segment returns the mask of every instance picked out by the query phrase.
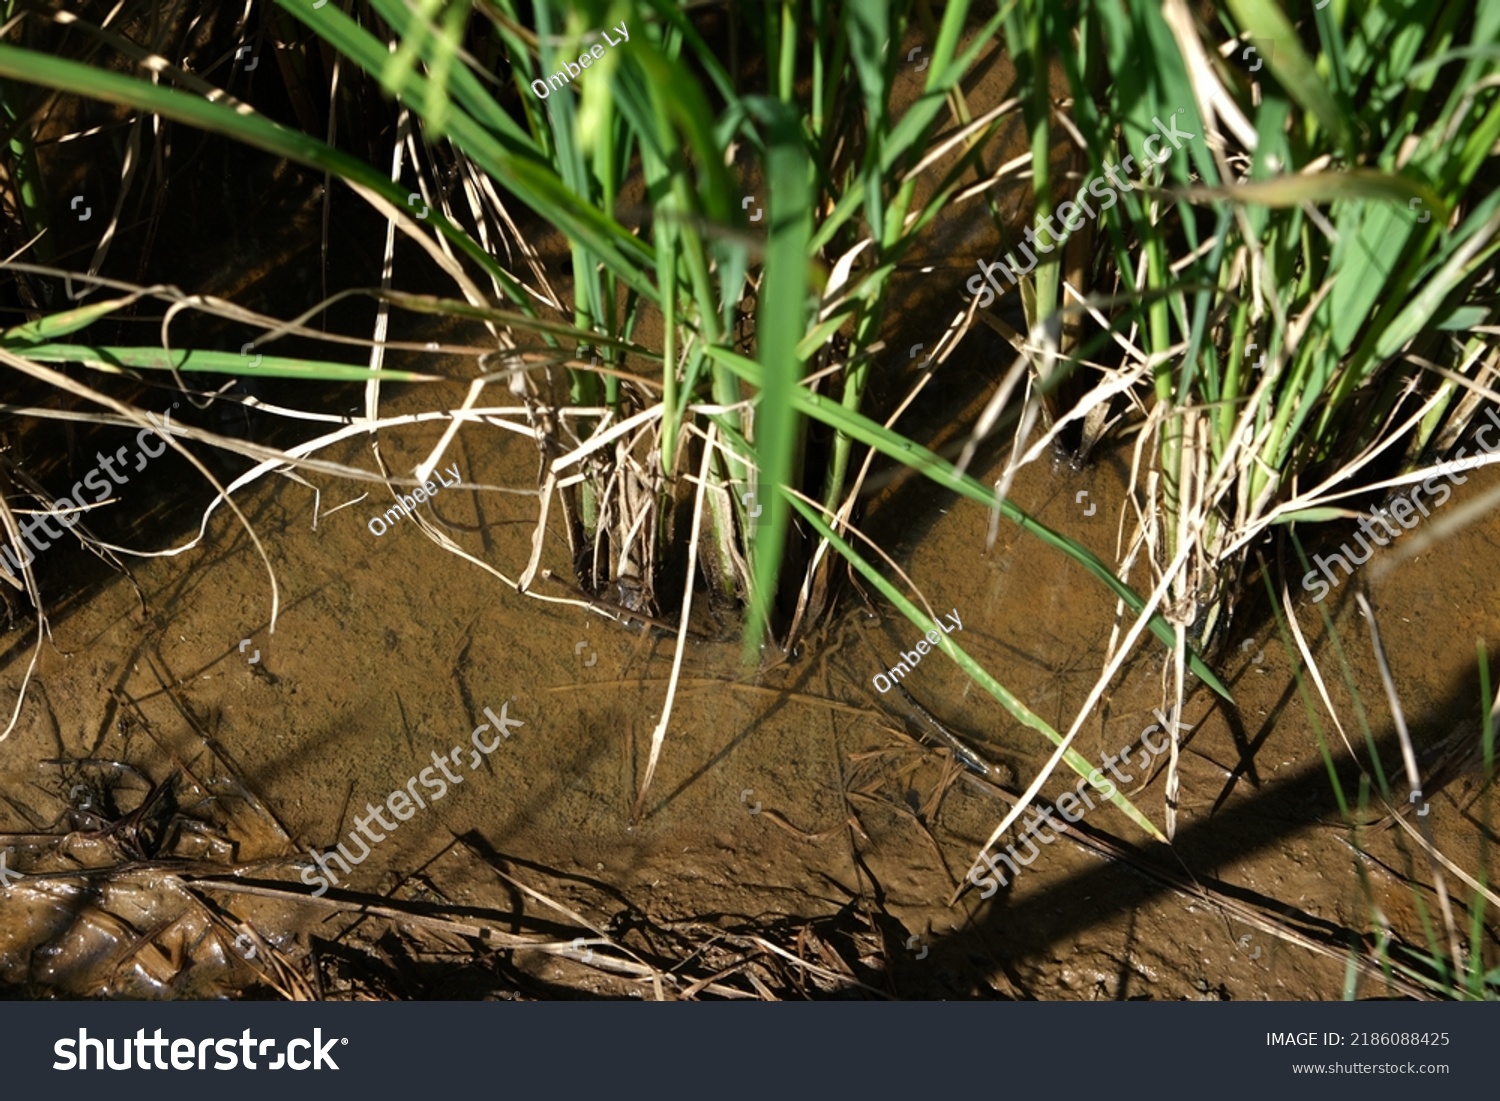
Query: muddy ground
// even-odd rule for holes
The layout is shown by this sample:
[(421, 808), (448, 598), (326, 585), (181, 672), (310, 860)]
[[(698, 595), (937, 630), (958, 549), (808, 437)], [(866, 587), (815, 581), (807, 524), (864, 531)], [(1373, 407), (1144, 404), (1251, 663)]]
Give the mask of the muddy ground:
[[(432, 543), (408, 519), (377, 539), (366, 524), (387, 502), (374, 496), (317, 521), (311, 489), (276, 478), (241, 498), (281, 581), (281, 614), (270, 636), (267, 573), (241, 527), (221, 512), (201, 548), (137, 568), (146, 613), (128, 583), (111, 584), (52, 628), (2, 764), (10, 867), (25, 874), (3, 895), (2, 981), (30, 995), (199, 996), (270, 989), (338, 996), (653, 994), (651, 979), (599, 972), (602, 957), (628, 952), (683, 987), (727, 968), (721, 992), (809, 992), (927, 997), (1100, 998), (1329, 998), (1343, 991), (1347, 934), (1372, 932), (1372, 900), (1400, 937), (1418, 933), (1396, 830), (1363, 833), (1375, 862), (1358, 868), (1282, 643), (1260, 630), (1221, 664), (1238, 706), (1226, 708), (1200, 687), (1187, 702), (1180, 820), (1172, 847), (1151, 842), (1111, 807), (1091, 811), (1080, 825), (1127, 848), (1112, 858), (1060, 838), (987, 902), (972, 888), (948, 904), (1006, 805), (1003, 795), (963, 777), (946, 750), (922, 745), (872, 679), (883, 655), (915, 646), (912, 626), (856, 600), (794, 659), (746, 671), (736, 643), (691, 643), (660, 766), (639, 818), (632, 813), (672, 659), (672, 641), (522, 595)], [(899, 555), (936, 610), (962, 621), (955, 638), (1043, 717), (1065, 730), (1090, 685), (1113, 609), (1082, 571), (1007, 529), (987, 552), (983, 509), (930, 495)], [(1372, 593), (1415, 741), (1430, 746), (1476, 706), (1473, 642), (1497, 636), (1487, 582), (1497, 561), (1493, 514), (1396, 572)], [(536, 501), (481, 492), (473, 484), (525, 485), (536, 460), (524, 440), (480, 427), (462, 431), (450, 454), (465, 484), (435, 498), (456, 544), (499, 569), (525, 559)], [(415, 812), (321, 898), (298, 860), (345, 840), (360, 818), (484, 724), (488, 709), (524, 723), (485, 757), (466, 748), (452, 764), (463, 783)], [(996, 764), (1001, 788), (1032, 778), (1051, 748), (932, 653), (905, 680), (911, 695)], [(1042, 520), (1108, 552), (1121, 488), (1108, 461), (1082, 474), (1038, 468), (1023, 475), (1015, 497)], [(1078, 746), (1095, 763), (1140, 739), (1158, 702), (1163, 669), (1145, 655), (1086, 722)], [(1427, 818), (1441, 851), (1473, 873), (1492, 820), (1470, 784), (1455, 783), (1433, 798)], [(1397, 764), (1365, 633), (1344, 603), (1343, 638), (1389, 769)], [(436, 434), (387, 435), (382, 452), (397, 469), (416, 463)], [(1132, 800), (1163, 822), (1161, 769), (1127, 786)], [(1244, 921), (1244, 910), (1297, 927), (1322, 953)], [(485, 934), (537, 937), (572, 954), (503, 950)], [(21, 685), (30, 651), (13, 635), (7, 701)], [(361, 913), (377, 895), (415, 920)], [(1454, 509), (1493, 480), (1478, 474), (1455, 494)], [(357, 495), (329, 479), (324, 508)], [(136, 819), (150, 783), (171, 786)], [(1366, 975), (1357, 994), (1393, 992)], [(757, 936), (810, 966), (772, 956)], [(392, 401), (417, 409), (427, 393)]]

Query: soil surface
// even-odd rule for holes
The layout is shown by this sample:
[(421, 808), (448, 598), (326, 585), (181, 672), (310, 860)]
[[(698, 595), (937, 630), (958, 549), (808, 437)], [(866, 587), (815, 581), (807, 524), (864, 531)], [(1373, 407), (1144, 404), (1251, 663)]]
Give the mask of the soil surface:
[[(1425, 860), (1402, 829), (1361, 831), (1370, 862), (1355, 858), (1282, 642), (1258, 630), (1220, 663), (1237, 707), (1197, 688), (1185, 704), (1180, 809), (1173, 844), (1153, 843), (1112, 807), (1098, 806), (986, 900), (972, 887), (949, 903), (1020, 783), (1034, 778), (1051, 748), (931, 652), (903, 680), (912, 698), (996, 767), (988, 783), (964, 769), (871, 680), (921, 637), (905, 619), (858, 604), (787, 661), (746, 671), (736, 642), (689, 642), (658, 770), (638, 815), (634, 809), (673, 658), (674, 640), (515, 593), (484, 568), (440, 548), (407, 518), (377, 538), (366, 522), (389, 507), (388, 489), (316, 520), (313, 489), (275, 478), (240, 496), (280, 581), (280, 616), (270, 635), (268, 574), (240, 525), (220, 509), (201, 547), (136, 568), (145, 614), (130, 584), (114, 583), (52, 627), (2, 763), (11, 883), (0, 928), (0, 979), (35, 994), (192, 997), (268, 988), (340, 996), (654, 994), (651, 977), (598, 970), (607, 957), (647, 960), (680, 993), (734, 958), (723, 988), (827, 994), (1039, 998), (1329, 998), (1344, 990), (1348, 933), (1372, 934), (1371, 912), (1408, 940), (1421, 930), (1404, 877), (1431, 882)], [(1112, 602), (1080, 569), (1006, 527), (987, 551), (985, 510), (928, 493), (897, 556), (961, 645), (1041, 716), (1065, 731), (1088, 692), (1111, 628)], [(1493, 513), (1376, 584), (1371, 594), (1415, 744), (1430, 747), (1477, 707), (1473, 643), (1498, 634), (1486, 582), (1497, 564)], [(527, 556), (537, 501), (474, 487), (534, 485), (535, 450), (523, 437), (479, 426), (462, 430), (446, 454), (464, 485), (438, 492), (429, 520), (476, 561), (504, 572)], [(1014, 498), (1041, 520), (1109, 554), (1122, 490), (1109, 457), (1082, 475), (1033, 466), (1018, 481)], [(1151, 644), (1085, 721), (1076, 745), (1094, 763), (1142, 740), (1167, 675)], [(1422, 823), (1448, 858), (1474, 874), (1493, 820), (1469, 779), (1434, 795)], [(1389, 771), (1400, 768), (1366, 631), (1343, 588), (1331, 599), (1357, 687)], [(308, 850), (361, 852), (356, 817), (384, 840), (320, 896)], [(384, 434), (381, 453), (393, 469), (410, 469), (437, 443), (437, 430)], [(1164, 756), (1122, 786), (1155, 824), (1164, 822)], [(418, 778), (438, 754), (459, 779), (440, 799)], [(433, 800), (383, 811), (389, 833), (367, 811), (403, 788)], [(16, 635), (6, 680), (13, 701), (32, 653)], [(1314, 606), (1298, 593), (1298, 618), (1327, 664)], [(331, 477), (320, 484), (324, 513), (358, 494)], [(554, 947), (510, 952), (488, 939), (525, 933)], [(1455, 492), (1454, 511), (1495, 481), (1482, 471)], [(522, 723), (499, 737), (469, 735), (491, 715)], [(1400, 991), (1364, 975), (1354, 991), (1369, 997)], [(390, 411), (425, 407), (430, 391), (395, 397)], [(1121, 848), (1109, 856), (1074, 841), (1081, 834)], [(1306, 944), (1266, 931), (1270, 920), (1296, 928)], [(1060, 774), (1043, 791), (1054, 800), (1072, 785)], [(364, 444), (325, 457), (358, 462)], [(1332, 683), (1344, 719), (1348, 689)]]

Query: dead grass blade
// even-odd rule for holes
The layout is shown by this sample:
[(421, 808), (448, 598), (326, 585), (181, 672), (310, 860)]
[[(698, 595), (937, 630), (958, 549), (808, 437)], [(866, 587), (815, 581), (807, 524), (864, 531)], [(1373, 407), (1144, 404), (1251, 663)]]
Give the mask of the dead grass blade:
[[(1388, 702), (1401, 746), (1403, 758), (1411, 788), (1411, 802), (1418, 803), (1424, 800), (1414, 752), (1381, 640), (1375, 614), (1363, 592), (1357, 591), (1355, 597), (1358, 606), (1367, 619), (1374, 655), (1379, 667)], [(1421, 818), (1424, 844), (1448, 938), (1453, 966), (1458, 967), (1463, 958), (1460, 949), (1460, 941), (1443, 872), (1435, 857), (1437, 851), (1432, 839), (1432, 826), (1429, 818), (1423, 814)], [(1407, 830), (1411, 830), (1410, 823), (1405, 823)]]
[(683, 608), (676, 643), (671, 674), (660, 720), (653, 731), (648, 761), (632, 814), (632, 822), (639, 822), (648, 789), (654, 776), (670, 719), (684, 653), (697, 567), (698, 550), (705, 512), (704, 506), (712, 457), (718, 429), (716, 424), (710, 424), (700, 464), (690, 531)]

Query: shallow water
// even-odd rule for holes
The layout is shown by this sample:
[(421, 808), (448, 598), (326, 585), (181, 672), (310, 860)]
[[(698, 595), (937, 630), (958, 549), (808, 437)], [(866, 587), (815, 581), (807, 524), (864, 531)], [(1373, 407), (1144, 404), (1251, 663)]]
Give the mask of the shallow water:
[[(364, 525), (372, 501), (312, 521), (313, 493), (282, 479), (248, 493), (242, 502), (270, 551), (282, 589), (282, 617), (270, 636), (265, 571), (229, 516), (214, 519), (207, 547), (136, 571), (151, 615), (142, 621), (129, 586), (115, 583), (57, 624), (19, 728), (5, 745), (10, 831), (54, 834), (57, 815), (87, 834), (74, 776), (108, 787), (96, 768), (65, 775), (43, 760), (84, 757), (125, 761), (155, 782), (182, 775), (174, 839), (123, 868), (75, 831), (67, 844), (17, 845), (10, 865), (28, 872), (95, 863), (111, 871), (81, 895), (74, 880), (30, 881), (8, 894), (0, 973), (7, 983), (77, 995), (192, 996), (266, 981), (232, 950), (240, 925), (207, 936), (206, 897), (294, 959), (331, 937), (341, 953), (371, 952), (377, 927), (350, 914), (344, 890), (502, 915), (519, 927), (583, 928), (518, 893), (502, 871), (605, 927), (669, 930), (711, 924), (764, 929), (849, 919), (868, 959), (854, 972), (901, 996), (1329, 998), (1341, 988), (1343, 963), (1284, 943), (1066, 840), (1047, 845), (997, 898), (949, 900), (1007, 803), (957, 776), (947, 753), (920, 745), (870, 677), (916, 634), (905, 620), (852, 599), (830, 629), (787, 665), (747, 672), (735, 643), (690, 643), (661, 763), (639, 819), (632, 813), (670, 668), (673, 640), (619, 627), (573, 607), (530, 600), (433, 544), (409, 521), (376, 539)], [(1259, 907), (1289, 906), (1316, 921), (1364, 930), (1365, 912), (1327, 778), (1280, 643), (1262, 635), (1221, 662), (1239, 707), (1228, 711), (1201, 688), (1187, 701), (1180, 829), (1170, 856), (1109, 808), (1090, 812), (1081, 825), (1142, 849), (1148, 865), (1183, 870)], [(1065, 730), (1089, 688), (1114, 608), (1095, 581), (1007, 527), (987, 552), (983, 509), (928, 493), (897, 555), (935, 609), (962, 617), (954, 638), (1047, 721)], [(1419, 746), (1471, 706), (1472, 639), (1496, 635), (1481, 579), (1496, 562), (1490, 516), (1375, 590), (1385, 642)], [(326, 899), (313, 899), (296, 860), (345, 840), (356, 824), (503, 706), (524, 724), (454, 786), (383, 837)], [(985, 758), (1029, 781), (1051, 748), (972, 687), (946, 657), (930, 654), (903, 681), (911, 696)], [(1014, 497), (1043, 521), (1108, 553), (1121, 493), (1106, 462), (1079, 475), (1032, 467), (1017, 482)], [(501, 570), (525, 560), (536, 501), (462, 488), (438, 496), (451, 539)], [(1077, 745), (1092, 762), (1137, 741), (1159, 702), (1160, 670), (1143, 658), (1086, 721)], [(481, 428), (461, 430), (451, 453), (467, 484), (527, 486), (535, 458), (525, 439)], [(482, 968), (481, 988), (623, 990), (581, 966), (540, 959), (518, 969), (530, 979)], [(1479, 859), (1475, 822), (1458, 810), (1458, 784), (1433, 800), (1430, 820), (1442, 851), (1471, 870)], [(1361, 697), (1379, 715), (1379, 684), (1356, 616), (1344, 629)], [(425, 455), (435, 431), (387, 434), (381, 451), (396, 470)], [(406, 996), (435, 995), (479, 960), (451, 955)], [(1381, 907), (1399, 930), (1411, 897), (1374, 872)], [(1159, 825), (1164, 779), (1159, 773), (1129, 795)], [(230, 866), (271, 894), (228, 894)], [(328, 506), (354, 494), (317, 478)], [(431, 400), (429, 392), (393, 399), (391, 411)], [(1085, 486), (1099, 506), (1092, 517), (1073, 498)], [(144, 796), (137, 785), (118, 799), (124, 815)], [(1479, 474), (1456, 497), (1482, 492), (1490, 479)], [(1388, 722), (1374, 722), (1391, 768)], [(1247, 744), (1255, 765), (1230, 779)], [(25, 666), (13, 657), (7, 675), (14, 690)], [(221, 886), (182, 881), (184, 868)], [(1398, 832), (1369, 841), (1378, 853)]]

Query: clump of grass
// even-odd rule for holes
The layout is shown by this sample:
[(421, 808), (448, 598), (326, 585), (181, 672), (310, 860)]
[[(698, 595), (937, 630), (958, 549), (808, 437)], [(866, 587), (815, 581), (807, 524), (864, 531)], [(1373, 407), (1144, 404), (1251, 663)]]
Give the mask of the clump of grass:
[[(395, 0), (320, 6), (280, 0), (277, 26), (291, 19), (394, 100), (399, 134), (388, 166), (376, 167), (307, 131), (274, 122), (171, 64), (141, 71), (143, 52), (122, 36), (68, 22), (130, 63), (126, 72), (0, 43), (0, 79), (87, 95), (154, 119), (199, 127), (329, 174), (420, 245), (458, 287), (455, 300), (385, 291), (367, 368), (312, 362), (308, 375), (365, 379), (365, 417), (348, 431), (373, 434), (394, 422), (380, 415), (385, 313), (392, 306), (444, 313), (486, 325), (496, 347), (479, 358), (462, 405), (431, 414), (449, 425), (415, 479), (435, 467), (460, 426), (518, 414), (545, 454), (534, 556), (516, 576), (486, 568), (524, 592), (538, 576), (550, 509), (560, 510), (584, 587), (640, 612), (655, 608), (664, 555), (688, 553), (715, 599), (743, 605), (747, 653), (771, 630), (786, 644), (818, 613), (836, 559), (869, 571), (851, 544), (869, 449), (982, 504), (1079, 562), (1139, 615), (1130, 640), (1148, 629), (1170, 644), (1173, 629), (1097, 557), (864, 410), (867, 383), (886, 323), (890, 274), (941, 209), (984, 192), (965, 180), (1007, 111), (969, 112), (960, 87), (1006, 15), (978, 16), (965, 0), (944, 6), (921, 95), (899, 119), (890, 111), (902, 40), (916, 7), (817, 0), (728, 13), (731, 32), (767, 60), (764, 86), (746, 87), (673, 2), (536, 4), (533, 29), (510, 0), (417, 9)], [(8, 354), (35, 364), (50, 358), (135, 370), (229, 369), (208, 352), (94, 346), (82, 333), (129, 295), (13, 329), (2, 336)], [(560, 302), (517, 232), (507, 204), (518, 203), (567, 235), (573, 271), (572, 301)], [(539, 99), (529, 86), (622, 17), (630, 23), (629, 49), (612, 49), (576, 86)], [(1086, 768), (1064, 737), (970, 661), (964, 665), (1010, 712), (1051, 739), (1071, 768)], [(731, 144), (744, 150), (764, 181), (764, 227), (751, 225), (725, 154)], [(305, 369), (269, 350), (279, 335), (305, 331), (304, 320), (266, 324), (259, 367), (232, 356), (241, 376)], [(645, 187), (645, 210), (628, 209), (620, 197), (633, 172)], [(947, 355), (973, 322), (972, 312), (949, 328), (935, 354)], [(344, 434), (336, 431), (285, 455), (298, 464)], [(742, 332), (738, 309), (748, 289), (757, 301), (754, 331)], [(484, 391), (505, 384), (519, 404), (486, 407)], [(800, 545), (789, 520), (795, 507), (817, 539)], [(670, 527), (675, 503), (692, 498), (686, 532)], [(809, 468), (812, 437), (826, 443), (827, 465)], [(670, 703), (653, 738), (653, 766), (670, 716)], [(436, 187), (439, 170), (457, 172), (460, 188)], [(1192, 654), (1190, 667), (1221, 692), (1212, 672)], [(1121, 796), (1116, 801), (1152, 835), (1151, 823)], [(961, 154), (939, 173), (935, 151)], [(648, 347), (639, 334), (658, 326), (661, 341)], [(500, 77), (490, 67), (502, 53), (509, 63)], [(521, 264), (501, 260), (506, 240)]]
[[(1269, 0), (1231, 0), (1208, 26), (1181, 0), (1140, 8), (1104, 3), (1058, 7), (1039, 0), (1019, 0), (1005, 28), (1012, 51), (1027, 62), (1037, 214), (1085, 181), (1051, 179), (1040, 156), (1059, 130), (1072, 136), (1093, 177), (1125, 152), (1139, 152), (1158, 118), (1175, 117), (1193, 139), (1160, 167), (1155, 184), (1125, 194), (1090, 227), (1100, 251), (1079, 284), (1062, 279), (1065, 249), (1050, 253), (1024, 287), (1031, 335), (1023, 347), (1040, 379), (1085, 363), (1104, 378), (1079, 405), (1109, 407), (1110, 393), (1126, 384), (1142, 425), (1120, 558), (1124, 577), (1142, 563), (1168, 583), (1167, 617), (1212, 652), (1225, 637), (1249, 551), (1275, 526), (1345, 515), (1337, 502), (1368, 484), (1371, 463), (1403, 460), (1408, 469), (1458, 435), (1495, 372), (1497, 342), (1481, 325), (1494, 317), (1494, 266), (1500, 210), (1491, 151), (1500, 135), (1500, 9), (1475, 10), (1460, 2), (1320, 6), (1296, 26)], [(1063, 67), (1073, 98), (1066, 127), (1058, 128), (1046, 90), (1049, 57)], [(1085, 342), (1056, 323), (1080, 315), (1093, 319), (1099, 334)], [(1109, 344), (1125, 357), (1119, 367), (1092, 362)]]
[[(1494, 257), (1500, 218), (1491, 151), (1500, 135), (1500, 8), (1476, 12), (1460, 2), (1324, 6), (1297, 26), (1270, 0), (1231, 0), (1207, 24), (1182, 0), (1151, 6), (1018, 0), (1007, 8), (1005, 35), (1023, 86), (1040, 254), (1035, 270), (1020, 281), (1029, 332), (1010, 336), (1033, 382), (1018, 421), (1013, 461), (995, 483), (1002, 498), (1019, 468), (1082, 421), (1085, 451), (1109, 424), (1135, 431), (1131, 496), (1122, 510), (1116, 569), (1125, 581), (1141, 575), (1174, 631), (1177, 659), (1168, 693), (1181, 708), (1193, 649), (1216, 655), (1226, 638), (1250, 553), (1276, 527), (1351, 515), (1340, 502), (1370, 484), (1375, 463), (1404, 467), (1399, 480), (1418, 481), (1434, 473), (1423, 461), (1454, 440), (1489, 389), (1500, 349), (1483, 323), (1494, 319)], [(1044, 218), (1157, 132), (1157, 118), (1195, 135), (1139, 185), (1071, 233), (1045, 230)], [(1049, 155), (1061, 135), (1070, 145), (1074, 174), (1058, 178)], [(1175, 750), (1167, 779), (1166, 833), (1173, 836), (1178, 779)], [(1071, 409), (1051, 398), (1068, 375), (1085, 376)], [(1066, 111), (1048, 92), (1055, 65), (1072, 93)], [(998, 425), (1008, 385), (981, 420)], [(1047, 432), (1032, 444), (1032, 426), (1051, 417)], [(1241, 62), (1252, 40), (1260, 63)]]

